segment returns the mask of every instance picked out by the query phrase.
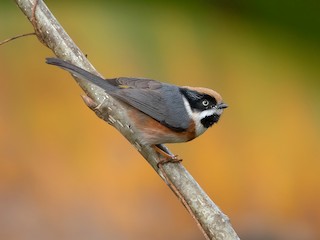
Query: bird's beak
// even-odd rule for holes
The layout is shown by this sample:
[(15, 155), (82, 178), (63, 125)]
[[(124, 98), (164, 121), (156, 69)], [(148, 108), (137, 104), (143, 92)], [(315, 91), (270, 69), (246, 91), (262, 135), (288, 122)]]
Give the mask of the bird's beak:
[(218, 109), (224, 109), (228, 107), (228, 105), (222, 102), (216, 105), (217, 110)]

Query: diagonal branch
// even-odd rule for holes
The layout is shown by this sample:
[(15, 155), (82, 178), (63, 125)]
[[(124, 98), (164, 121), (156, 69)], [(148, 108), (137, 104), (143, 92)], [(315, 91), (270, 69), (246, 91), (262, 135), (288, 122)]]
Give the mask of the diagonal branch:
[[(128, 117), (125, 108), (117, 101), (106, 94), (103, 89), (92, 84), (88, 81), (74, 78), (87, 95), (83, 97), (85, 104), (90, 108), (101, 118), (117, 129), (135, 147), (173, 191), (184, 205), (194, 219), (204, 235), (206, 239), (239, 239), (232, 227), (227, 216), (217, 207), (183, 166), (181, 163), (170, 163), (157, 166), (159, 159), (158, 155), (152, 148), (140, 144), (139, 139), (135, 139), (133, 135), (136, 129), (133, 123)], [(16, 0), (17, 5), (27, 17), (33, 26), (39, 41), (52, 50), (57, 57), (72, 63), (97, 75), (101, 76), (94, 68), (85, 56), (64, 30), (42, 0)]]

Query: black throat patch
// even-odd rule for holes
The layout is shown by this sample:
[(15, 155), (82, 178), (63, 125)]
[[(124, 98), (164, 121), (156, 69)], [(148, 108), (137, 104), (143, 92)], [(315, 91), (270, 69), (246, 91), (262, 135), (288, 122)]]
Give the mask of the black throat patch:
[(213, 115), (204, 117), (205, 118), (201, 119), (201, 122), (204, 127), (207, 128), (211, 127), (211, 126), (219, 121), (220, 115), (214, 114)]

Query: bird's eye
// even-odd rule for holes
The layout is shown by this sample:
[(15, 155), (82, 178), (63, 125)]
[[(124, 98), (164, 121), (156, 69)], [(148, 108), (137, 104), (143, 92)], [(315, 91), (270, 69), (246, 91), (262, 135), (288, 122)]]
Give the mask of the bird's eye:
[(206, 107), (207, 106), (209, 105), (209, 101), (205, 99), (205, 100), (202, 101), (202, 105)]

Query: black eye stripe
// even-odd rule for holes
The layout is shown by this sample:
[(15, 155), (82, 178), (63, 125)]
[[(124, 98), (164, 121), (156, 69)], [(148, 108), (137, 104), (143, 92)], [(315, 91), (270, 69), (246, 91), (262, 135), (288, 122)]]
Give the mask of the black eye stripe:
[[(186, 97), (192, 109), (195, 110), (202, 111), (211, 108), (217, 104), (217, 103), (216, 99), (209, 95), (205, 94), (198, 93), (198, 92), (187, 89), (181, 88), (180, 90), (182, 94)], [(208, 101), (208, 104), (204, 104), (205, 101)]]

